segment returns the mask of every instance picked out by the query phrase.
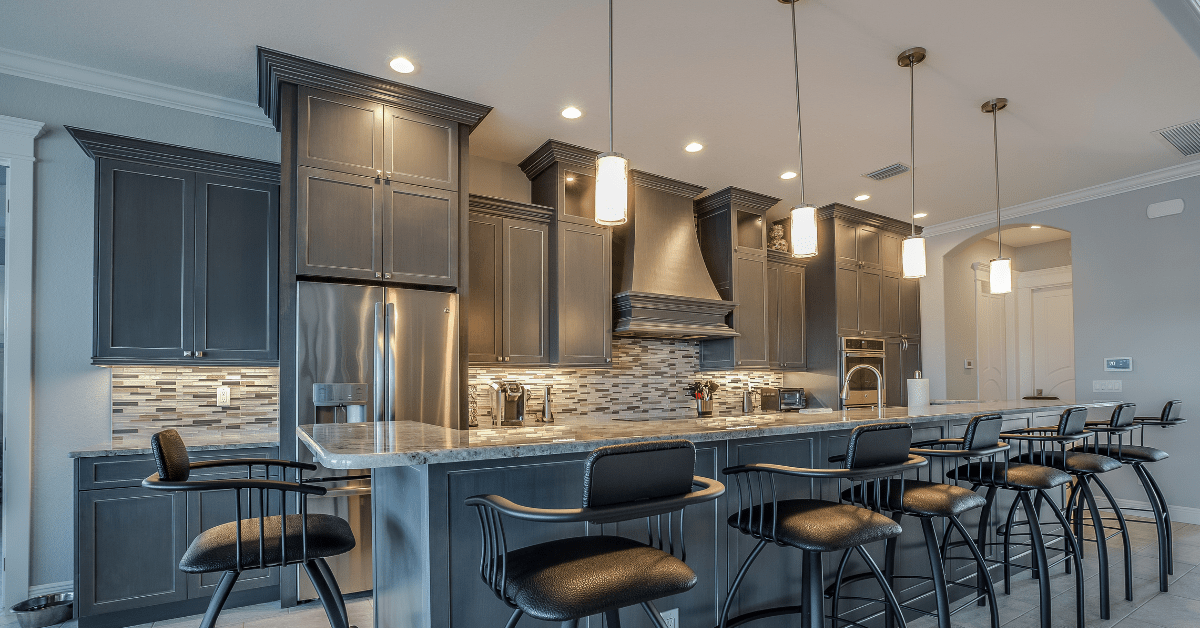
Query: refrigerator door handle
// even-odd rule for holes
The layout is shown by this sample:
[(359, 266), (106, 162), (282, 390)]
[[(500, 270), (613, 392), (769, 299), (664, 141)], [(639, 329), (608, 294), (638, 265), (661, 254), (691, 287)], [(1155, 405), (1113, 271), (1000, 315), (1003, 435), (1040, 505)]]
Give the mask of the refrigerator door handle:
[(386, 351), (385, 358), (387, 371), (386, 380), (386, 418), (390, 421), (395, 421), (395, 396), (397, 388), (395, 358), (397, 357), (392, 345), (395, 341), (391, 336), (390, 332), (397, 321), (394, 303), (386, 302), (386, 322), (384, 328), (384, 346)]
[(373, 415), (373, 421), (384, 421), (384, 409), (386, 397), (385, 393), (387, 380), (385, 370), (386, 366), (385, 353), (387, 349), (385, 311), (383, 303), (374, 303), (373, 379), (374, 390), (373, 399), (374, 410)]

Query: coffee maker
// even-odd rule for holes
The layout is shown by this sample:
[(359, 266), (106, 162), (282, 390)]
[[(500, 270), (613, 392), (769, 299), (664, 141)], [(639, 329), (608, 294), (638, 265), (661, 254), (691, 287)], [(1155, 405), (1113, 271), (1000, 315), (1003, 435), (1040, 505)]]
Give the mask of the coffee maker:
[(489, 384), (496, 391), (492, 415), (493, 425), (506, 426), (523, 426), (526, 417), (527, 403), (532, 395), (529, 387), (514, 381), (497, 380)]

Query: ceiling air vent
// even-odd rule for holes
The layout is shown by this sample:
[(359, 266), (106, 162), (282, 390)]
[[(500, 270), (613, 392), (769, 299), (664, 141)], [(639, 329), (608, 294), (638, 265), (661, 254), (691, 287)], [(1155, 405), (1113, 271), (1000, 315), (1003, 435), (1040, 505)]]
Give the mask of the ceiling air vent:
[(1156, 131), (1160, 136), (1172, 145), (1185, 156), (1200, 154), (1200, 120), (1199, 120)]
[(863, 176), (878, 181), (882, 180), (908, 172), (911, 168), (901, 163), (896, 163), (875, 171), (863, 174)]

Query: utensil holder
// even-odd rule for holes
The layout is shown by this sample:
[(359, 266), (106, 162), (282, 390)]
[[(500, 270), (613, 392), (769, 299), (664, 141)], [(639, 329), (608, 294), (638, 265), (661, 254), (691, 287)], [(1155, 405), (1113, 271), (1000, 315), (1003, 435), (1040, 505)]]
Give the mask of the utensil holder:
[(696, 401), (698, 416), (701, 417), (708, 417), (713, 415), (713, 401), (710, 399), (706, 400), (698, 399)]

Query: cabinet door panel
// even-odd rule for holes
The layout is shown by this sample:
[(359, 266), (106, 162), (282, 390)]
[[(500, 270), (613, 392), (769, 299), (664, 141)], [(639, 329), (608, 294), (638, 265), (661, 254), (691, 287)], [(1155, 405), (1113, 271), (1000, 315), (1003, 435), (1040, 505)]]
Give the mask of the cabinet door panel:
[[(205, 530), (233, 521), (235, 512), (235, 492), (227, 490), (188, 493), (187, 534), (189, 543)], [(278, 585), (278, 568), (246, 570), (242, 573), (234, 587), (235, 591)], [(219, 573), (188, 574), (188, 598), (206, 598), (211, 596), (223, 574)], [(257, 518), (260, 511), (257, 495), (251, 498), (250, 491), (244, 491), (241, 516), (245, 519)], [(268, 515), (279, 514), (278, 492), (272, 492), (266, 506)], [(266, 477), (260, 470), (255, 477)]]
[(919, 280), (913, 279), (902, 279), (899, 286), (900, 294), (900, 333), (912, 337), (920, 336), (921, 332), (920, 309), (920, 287)]
[(458, 164), (458, 127), (457, 123), (387, 106), (385, 110), (387, 137), (386, 171), (391, 180), (455, 191), (459, 189)]
[(768, 354), (769, 362), (772, 368), (782, 367), (780, 354), (781, 342), (781, 318), (780, 293), (782, 289), (780, 276), (781, 270), (780, 265), (769, 264), (767, 268), (767, 319), (768, 341)]
[(734, 328), (740, 335), (736, 340), (736, 366), (743, 367), (768, 366), (769, 358), (767, 347), (766, 261), (762, 259), (750, 257), (735, 257), (736, 287), (735, 300), (738, 304), (734, 312)]
[(611, 316), (612, 312), (611, 283), (611, 230), (604, 228), (561, 223), (558, 227), (557, 254), (557, 322), (558, 363), (565, 365), (605, 365), (611, 357)]
[(503, 339), (507, 361), (517, 363), (548, 363), (548, 309), (547, 305), (548, 277), (548, 225), (544, 224), (505, 219), (503, 225), (503, 270), (504, 328)]
[(204, 353), (198, 360), (220, 359), (277, 360), (278, 204), (278, 185), (204, 175), (197, 175), (196, 217), (195, 347)]
[(880, 255), (880, 234), (873, 228), (859, 226), (857, 230), (858, 257), (859, 261), (869, 266), (878, 268), (881, 262)]
[(503, 354), (502, 338), (503, 326), (503, 287), (501, 283), (503, 263), (502, 250), (502, 219), (472, 212), (469, 217), (469, 279), (468, 320), (469, 338), (469, 362), (494, 363), (499, 361)]
[(881, 279), (881, 300), (882, 332), (886, 335), (895, 336), (900, 334), (900, 278), (892, 275), (883, 275)]
[(806, 364), (806, 334), (805, 321), (806, 313), (805, 290), (805, 268), (782, 266), (779, 271), (779, 286), (778, 363), (781, 368), (788, 369), (804, 368)]
[(184, 600), (187, 596), (186, 577), (177, 567), (186, 547), (186, 505), (184, 493), (165, 493), (139, 488), (127, 488), (79, 492), (77, 514), (78, 566), (77, 616), (87, 616)]
[(859, 323), (861, 331), (867, 334), (880, 334), (882, 330), (881, 300), (882, 294), (882, 276), (879, 271), (866, 268), (861, 268), (859, 274)]
[(456, 286), (458, 278), (458, 197), (456, 193), (393, 182), (383, 186), (387, 197), (383, 247), (385, 279), (389, 273), (391, 281), (432, 285)]
[(901, 251), (903, 238), (898, 235), (884, 232), (880, 234), (879, 242), (880, 250), (880, 263), (884, 271), (902, 273), (902, 268)]
[(98, 208), (95, 356), (100, 357), (183, 359), (183, 351), (193, 349), (193, 312), (192, 300), (194, 264), (194, 175), (186, 171), (105, 159), (100, 166), (100, 201)]
[(382, 217), (382, 187), (369, 178), (301, 167), (298, 176), (297, 255), (297, 274), (366, 279), (375, 279), (383, 266), (380, 234)]
[(384, 168), (384, 147), (383, 106), (366, 100), (301, 87), (299, 93), (299, 106), (297, 146), (298, 164), (346, 173), (373, 177)]
[(885, 341), (885, 405), (894, 406), (907, 406), (907, 377), (911, 377), (911, 373), (906, 376), (903, 362), (902, 339), (894, 338)]
[(837, 303), (837, 315), (839, 335), (844, 336), (855, 336), (862, 330), (859, 324), (859, 274), (857, 269), (838, 266), (836, 270), (835, 288)]
[(836, 261), (843, 263), (856, 263), (858, 260), (857, 226), (853, 224), (834, 221), (834, 230)]

